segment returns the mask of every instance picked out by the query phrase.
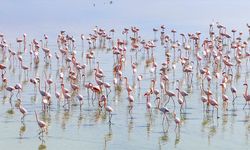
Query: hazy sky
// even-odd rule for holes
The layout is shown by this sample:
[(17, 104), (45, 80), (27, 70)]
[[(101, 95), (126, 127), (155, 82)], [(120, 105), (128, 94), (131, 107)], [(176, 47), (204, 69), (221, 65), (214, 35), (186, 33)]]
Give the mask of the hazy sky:
[(191, 32), (199, 30), (205, 30), (212, 21), (219, 21), (231, 28), (235, 26), (245, 30), (245, 24), (250, 21), (250, 0), (172, 0), (113, 0), (111, 5), (109, 0), (0, 0), (1, 5), (0, 14), (1, 18), (0, 27), (0, 31), (11, 37), (15, 37), (25, 32), (34, 36), (39, 36), (45, 33), (55, 36), (62, 28), (73, 34), (79, 34), (82, 32), (87, 32), (96, 25), (106, 28), (112, 28), (121, 29), (124, 27), (130, 27), (131, 25), (135, 25), (150, 31), (154, 27), (164, 24), (168, 27)]

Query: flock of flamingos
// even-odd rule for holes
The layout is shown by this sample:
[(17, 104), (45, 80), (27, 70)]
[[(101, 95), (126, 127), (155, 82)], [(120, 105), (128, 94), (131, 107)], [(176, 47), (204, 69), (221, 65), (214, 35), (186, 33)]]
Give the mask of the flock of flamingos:
[[(125, 28), (120, 35), (113, 29), (107, 31), (96, 26), (91, 33), (87, 35), (81, 34), (81, 42), (78, 46), (74, 37), (62, 31), (58, 34), (57, 41), (57, 48), (53, 50), (49, 48), (49, 37), (45, 34), (42, 40), (33, 39), (27, 40), (28, 35), (24, 34), (16, 39), (16, 43), (9, 44), (3, 33), (0, 33), (0, 48), (2, 60), (0, 65), (2, 90), (6, 93), (5, 96), (9, 98), (10, 107), (12, 111), (20, 110), (21, 122), (25, 122), (25, 117), (28, 112), (35, 115), (38, 126), (41, 129), (39, 135), (49, 131), (47, 123), (39, 118), (39, 113), (49, 113), (52, 105), (58, 105), (66, 111), (71, 111), (72, 105), (78, 106), (81, 110), (83, 105), (88, 105), (100, 110), (100, 113), (105, 113), (108, 117), (108, 124), (111, 125), (116, 122), (111, 115), (117, 111), (111, 104), (112, 99), (109, 94), (121, 91), (126, 90), (127, 100), (130, 117), (133, 118), (133, 110), (136, 109), (136, 93), (141, 94), (145, 102), (145, 107), (148, 111), (153, 109), (161, 112), (162, 116), (162, 124), (169, 124), (172, 119), (176, 124), (176, 128), (180, 128), (181, 124), (181, 120), (177, 114), (185, 113), (190, 101), (191, 94), (189, 90), (191, 88), (194, 81), (199, 83), (201, 95), (200, 97), (201, 107), (214, 118), (214, 112), (216, 112), (216, 118), (220, 118), (218, 111), (221, 109), (227, 111), (229, 106), (239, 102), (245, 102), (243, 109), (250, 109), (250, 93), (248, 93), (248, 79), (246, 74), (245, 81), (240, 87), (234, 87), (233, 80), (243, 73), (241, 69), (243, 64), (248, 71), (248, 64), (250, 57), (248, 41), (243, 39), (243, 33), (239, 32), (235, 29), (230, 30), (221, 24), (218, 23), (209, 25), (209, 32), (208, 37), (202, 39), (203, 35), (199, 32), (186, 34), (178, 33), (175, 29), (169, 30), (163, 24), (158, 28), (153, 29), (154, 37), (150, 40), (145, 40), (140, 34), (140, 29), (136, 27)], [(41, 101), (40, 109), (31, 110), (27, 110), (23, 102), (22, 95), (26, 93), (21, 82), (15, 84), (11, 82), (13, 74), (10, 68), (14, 67), (19, 68), (20, 73), (24, 74), (24, 81), (27, 81), (34, 90), (34, 94), (38, 93), (39, 104)], [(102, 68), (102, 64), (96, 56), (97, 51), (105, 49), (109, 53), (113, 53), (113, 58), (101, 61), (110, 61), (110, 75), (105, 74)], [(149, 68), (150, 75), (147, 80), (143, 73), (138, 71), (139, 64), (138, 55), (145, 55), (146, 60), (146, 64)], [(41, 74), (37, 73), (37, 70), (45, 66), (60, 70), (56, 74), (52, 74), (45, 71)], [(222, 97), (216, 97), (212, 91), (211, 84), (215, 84), (219, 86), (219, 91)], [(178, 67), (178, 75), (182, 76), (182, 80), (173, 81), (172, 75)], [(156, 53), (163, 53), (165, 60), (160, 60), (162, 64), (157, 64), (157, 60)], [(131, 70), (131, 76), (124, 76), (124, 69)], [(237, 88), (243, 88), (245, 87), (244, 93), (237, 92)], [(94, 80), (90, 81), (85, 80), (87, 76), (92, 76)], [(170, 89), (170, 83), (176, 83), (174, 89)], [(112, 80), (107, 80), (107, 76), (112, 77)], [(141, 87), (148, 82), (148, 87)], [(248, 29), (250, 35), (250, 26), (246, 25)], [(130, 86), (130, 81), (133, 81), (134, 85)], [(80, 58), (76, 50), (81, 53)], [(52, 63), (57, 62), (57, 65), (52, 65)], [(188, 88), (183, 88), (184, 83)], [(129, 50), (131, 55), (127, 55)], [(36, 72), (33, 76), (31, 72)]]

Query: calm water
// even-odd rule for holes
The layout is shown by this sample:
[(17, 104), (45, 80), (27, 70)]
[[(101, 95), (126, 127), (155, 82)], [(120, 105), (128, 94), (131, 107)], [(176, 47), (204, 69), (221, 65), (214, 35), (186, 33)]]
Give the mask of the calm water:
[[(21, 97), (24, 107), (29, 111), (23, 124), (20, 120), (21, 115), (18, 109), (14, 109), (14, 114), (9, 114), (10, 105), (8, 92), (1, 90), (2, 103), (0, 105), (0, 143), (1, 149), (41, 149), (45, 146), (50, 149), (172, 149), (249, 149), (250, 143), (250, 109), (242, 110), (245, 101), (242, 95), (244, 91), (243, 84), (245, 79), (249, 81), (249, 68), (243, 59), (241, 69), (237, 70), (240, 77), (236, 78), (237, 69), (233, 69), (235, 78), (232, 83), (238, 90), (238, 96), (234, 108), (231, 103), (232, 96), (230, 90), (226, 90), (230, 99), (228, 111), (223, 111), (220, 88), (213, 78), (212, 90), (219, 103), (219, 119), (213, 118), (204, 112), (200, 98), (200, 80), (198, 80), (194, 69), (194, 81), (191, 90), (184, 79), (183, 89), (190, 91), (187, 101), (188, 106), (185, 114), (176, 114), (182, 121), (180, 132), (176, 131), (174, 121), (170, 118), (170, 125), (168, 129), (162, 126), (162, 114), (153, 108), (152, 113), (146, 109), (146, 101), (143, 95), (149, 87), (152, 76), (149, 71), (151, 66), (146, 66), (146, 55), (142, 52), (138, 52), (138, 60), (137, 75), (141, 74), (144, 76), (140, 92), (137, 84), (133, 83), (130, 55), (135, 59), (134, 52), (130, 52), (128, 47), (126, 67), (123, 73), (129, 78), (129, 83), (135, 87), (135, 103), (132, 113), (133, 119), (129, 116), (128, 109), (127, 93), (124, 84), (122, 92), (115, 92), (113, 86), (109, 99), (109, 103), (114, 109), (111, 127), (108, 123), (108, 116), (98, 110), (96, 106), (88, 105), (86, 88), (81, 88), (80, 92), (84, 97), (84, 104), (81, 112), (78, 105), (73, 107), (69, 112), (65, 112), (63, 108), (57, 105), (53, 89), (51, 94), (53, 103), (49, 114), (39, 113), (40, 118), (48, 123), (48, 134), (44, 136), (42, 141), (38, 136), (39, 129), (35, 119), (34, 110), (41, 112), (41, 97), (39, 93), (34, 97), (33, 85), (25, 81), (24, 73), (18, 68), (17, 59), (14, 67), (10, 66), (10, 61), (6, 59), (7, 75), (10, 86), (20, 82), (23, 86)], [(77, 59), (83, 63), (87, 61), (81, 57), (81, 48), (80, 33), (90, 34), (95, 25), (103, 28), (107, 31), (112, 28), (116, 29), (115, 37), (122, 38), (120, 33), (124, 27), (136, 26), (140, 27), (140, 35), (146, 40), (152, 40), (154, 35), (152, 29), (165, 23), (169, 36), (171, 28), (176, 28), (178, 33), (185, 33), (199, 31), (203, 32), (202, 37), (208, 37), (208, 25), (212, 22), (220, 21), (230, 29), (235, 27), (244, 33), (244, 41), (248, 36), (246, 23), (250, 21), (250, 1), (237, 1), (229, 0), (217, 1), (193, 0), (186, 2), (180, 0), (174, 1), (164, 0), (150, 1), (146, 0), (131, 1), (113, 0), (111, 5), (107, 0), (84, 1), (78, 0), (51, 1), (47, 0), (40, 1), (22, 0), (24, 1), (15, 0), (11, 1), (1, 0), (1, 11), (0, 32), (5, 33), (8, 43), (12, 43), (12, 48), (17, 50), (15, 39), (25, 32), (29, 42), (34, 38), (41, 40), (45, 32), (49, 37), (49, 48), (53, 51), (57, 51), (56, 37), (60, 30), (65, 30), (76, 38), (77, 50)], [(96, 61), (102, 62), (100, 66), (105, 74), (105, 81), (112, 83), (113, 77), (112, 71), (113, 61), (113, 55), (111, 51), (96, 49)], [(59, 69), (55, 58), (51, 66), (45, 67), (41, 57), (41, 61), (38, 71), (31, 67), (29, 77), (39, 76), (44, 82), (44, 72), (52, 75), (52, 79), (57, 82)], [(169, 89), (174, 91), (177, 79), (182, 80), (183, 76), (180, 63), (178, 63), (174, 74), (170, 70), (169, 75), (170, 80)], [(156, 44), (155, 55), (158, 66), (165, 60), (164, 49), (158, 41)], [(86, 81), (95, 82), (88, 65)], [(30, 61), (29, 53), (23, 54), (24, 64), (29, 65)], [(159, 90), (159, 66), (157, 72), (158, 85)], [(12, 99), (13, 103), (17, 100), (14, 94)], [(173, 109), (171, 101), (168, 106)], [(66, 88), (70, 89), (70, 85), (66, 84)], [(92, 69), (97, 65), (92, 64)], [(154, 96), (151, 101), (153, 105)]]

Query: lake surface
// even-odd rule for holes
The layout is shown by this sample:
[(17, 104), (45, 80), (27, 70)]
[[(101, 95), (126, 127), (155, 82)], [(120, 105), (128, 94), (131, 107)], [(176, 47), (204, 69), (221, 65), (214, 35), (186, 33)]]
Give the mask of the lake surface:
[[(235, 106), (232, 105), (232, 93), (228, 87), (226, 93), (229, 97), (228, 111), (223, 110), (223, 102), (221, 96), (221, 78), (217, 81), (213, 78), (211, 85), (211, 90), (219, 103), (219, 119), (214, 115), (212, 118), (212, 112), (206, 113), (203, 108), (200, 89), (201, 81), (197, 75), (196, 60), (194, 64), (193, 86), (189, 87), (183, 75), (181, 64), (176, 62), (176, 69), (168, 71), (169, 81), (169, 89), (174, 91), (177, 86), (176, 80), (183, 80), (183, 89), (189, 91), (189, 96), (186, 97), (187, 103), (187, 108), (183, 114), (179, 114), (179, 106), (176, 102), (177, 117), (181, 118), (182, 123), (179, 131), (175, 129), (175, 122), (170, 114), (169, 126), (166, 124), (162, 125), (162, 113), (155, 108), (154, 100), (156, 96), (151, 96), (152, 110), (146, 110), (146, 99), (143, 95), (149, 89), (151, 80), (154, 76), (150, 72), (151, 64), (147, 66), (147, 57), (144, 51), (138, 52), (137, 63), (137, 75), (143, 74), (142, 87), (139, 91), (137, 82), (133, 82), (133, 78), (130, 57), (135, 61), (135, 52), (131, 51), (128, 45), (126, 55), (127, 59), (124, 65), (123, 76), (129, 78), (129, 84), (135, 88), (133, 93), (135, 100), (131, 115), (129, 111), (126, 88), (123, 83), (121, 92), (115, 91), (113, 84), (113, 56), (112, 51), (105, 49), (95, 49), (95, 56), (105, 74), (105, 81), (110, 83), (112, 92), (109, 96), (109, 105), (113, 107), (112, 125), (108, 124), (108, 114), (98, 109), (97, 100), (93, 106), (88, 98), (87, 90), (83, 86), (83, 81), (78, 82), (81, 87), (80, 92), (84, 97), (84, 103), (81, 111), (78, 105), (71, 107), (70, 111), (65, 111), (63, 107), (57, 105), (57, 101), (54, 95), (54, 84), (52, 88), (52, 105), (49, 113), (42, 113), (41, 108), (41, 102), (42, 98), (38, 91), (35, 97), (33, 85), (29, 81), (25, 81), (25, 75), (19, 67), (17, 58), (13, 67), (9, 59), (5, 60), (8, 81), (8, 85), (14, 85), (22, 82), (23, 89), (20, 96), (24, 107), (29, 111), (23, 123), (21, 122), (21, 114), (18, 109), (14, 107), (14, 113), (9, 113), (10, 107), (9, 101), (10, 93), (2, 88), (1, 93), (0, 114), (0, 143), (1, 149), (103, 149), (236, 149), (249, 149), (250, 143), (250, 108), (242, 109), (245, 103), (243, 96), (244, 90), (243, 81), (249, 81), (249, 73), (250, 67), (246, 65), (246, 59), (242, 59), (241, 68), (237, 71), (236, 67), (233, 68), (233, 78), (232, 85), (236, 87), (238, 96), (235, 101)], [(177, 40), (182, 40), (178, 33), (193, 33), (197, 31), (202, 31), (202, 40), (208, 36), (209, 24), (219, 22), (226, 26), (229, 32), (233, 27), (243, 32), (243, 41), (247, 40), (249, 34), (245, 23), (250, 23), (250, 1), (243, 0), (235, 1), (231, 0), (213, 1), (200, 0), (182, 1), (158, 0), (154, 1), (142, 0), (135, 1), (129, 0), (125, 1), (119, 0), (108, 1), (104, 0), (66, 0), (60, 1), (40, 0), (34, 1), (30, 0), (14, 1), (1, 0), (1, 11), (0, 32), (4, 33), (8, 44), (11, 43), (12, 49), (17, 51), (16, 37), (21, 37), (23, 33), (27, 33), (28, 43), (35, 39), (43, 39), (43, 34), (47, 34), (49, 38), (48, 46), (51, 50), (53, 57), (51, 66), (44, 66), (42, 50), (39, 66), (37, 70), (30, 63), (30, 56), (28, 52), (22, 55), (25, 64), (30, 67), (28, 79), (37, 76), (41, 77), (41, 83), (45, 82), (44, 72), (51, 75), (53, 81), (58, 83), (57, 88), (59, 92), (60, 88), (58, 73), (61, 69), (66, 73), (67, 68), (55, 59), (54, 52), (59, 52), (56, 43), (56, 38), (60, 31), (64, 30), (76, 39), (76, 57), (82, 64), (87, 62), (82, 55), (82, 51), (80, 35), (92, 33), (95, 26), (108, 30), (115, 28), (115, 38), (124, 38), (121, 33), (124, 27), (136, 26), (140, 28), (140, 36), (146, 40), (154, 40), (153, 28), (159, 28), (163, 23), (166, 27), (166, 33), (172, 37), (171, 29), (175, 28), (177, 32)], [(158, 40), (154, 52), (155, 60), (158, 64), (157, 73), (157, 88), (160, 89), (159, 78), (159, 68), (165, 60), (165, 50)], [(48, 125), (48, 133), (39, 139), (39, 128), (36, 121), (34, 110), (39, 112), (40, 119), (45, 121)], [(86, 67), (86, 82), (94, 82), (93, 69), (98, 64), (94, 63)], [(66, 88), (71, 89), (68, 81), (65, 77)], [(12, 99), (13, 105), (17, 99), (16, 92)], [(173, 105), (171, 100), (168, 106), (173, 111)], [(85, 41), (85, 53), (89, 44)], [(160, 33), (156, 33), (159, 40)], [(175, 59), (172, 53), (171, 60)], [(191, 59), (195, 60), (192, 54)]]

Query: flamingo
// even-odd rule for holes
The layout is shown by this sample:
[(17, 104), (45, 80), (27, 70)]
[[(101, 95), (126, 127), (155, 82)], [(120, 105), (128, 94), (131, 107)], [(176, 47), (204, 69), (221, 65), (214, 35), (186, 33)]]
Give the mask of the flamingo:
[(163, 125), (165, 118), (168, 122), (168, 120), (167, 114), (170, 112), (168, 108), (165, 106), (166, 107), (162, 107), (159, 109), (163, 114), (163, 118), (162, 123)]
[(138, 75), (137, 78), (138, 83), (139, 85), (139, 89), (141, 89), (141, 81), (143, 78), (143, 76), (142, 75)]
[(208, 100), (206, 96), (202, 96), (201, 99), (201, 100), (203, 104), (203, 110), (205, 106), (204, 104), (208, 102)]
[(19, 107), (18, 105), (19, 110), (22, 114), (23, 116), (21, 118), (22, 123), (24, 121), (24, 117), (25, 117), (28, 111), (25, 109), (21, 103), (21, 101), (22, 100), (18, 99), (19, 103)]
[(42, 134), (44, 134), (42, 133), (47, 131), (47, 124), (43, 121), (38, 119), (38, 116), (36, 111), (35, 109), (35, 114), (37, 123), (41, 131), (40, 131), (38, 135)]
[(176, 88), (176, 89), (178, 92), (177, 96), (178, 100), (178, 102), (180, 105), (180, 112), (182, 112), (182, 108), (184, 103), (184, 101), (180, 96), (179, 88)]
[(186, 91), (182, 90), (181, 90), (178, 88), (176, 88), (176, 89), (179, 95), (179, 92), (183, 98), (183, 103), (184, 101), (186, 108), (187, 106), (185, 97), (189, 95), (188, 94)]
[(167, 102), (165, 103), (165, 107), (167, 105), (170, 99), (171, 98), (173, 102), (174, 106), (175, 109), (175, 102), (173, 98), (174, 97), (177, 95), (173, 92), (168, 90), (166, 90), (165, 93), (169, 98)]
[(11, 97), (12, 97), (14, 93), (12, 92), (16, 89), (15, 88), (14, 86), (7, 86), (6, 89), (8, 91), (11, 93)]
[(177, 117), (175, 112), (173, 112), (174, 120), (176, 125), (175, 130), (177, 127), (180, 128), (181, 120)]
[(13, 87), (18, 90), (18, 94), (17, 92), (16, 96), (19, 100), (18, 95), (19, 95), (21, 90), (22, 90), (22, 85), (19, 83), (18, 83)]
[(57, 91), (56, 83), (54, 88), (55, 92), (55, 96), (58, 100), (59, 103), (60, 100), (61, 95), (60, 97), (61, 94)]
[(80, 103), (80, 108), (82, 106), (83, 102), (83, 97), (80, 93), (79, 95), (78, 93), (77, 98), (78, 99)]
[(248, 94), (248, 84), (246, 83), (243, 84), (245, 87), (246, 85), (245, 92), (243, 95), (245, 99), (246, 102), (243, 108), (244, 110), (247, 104), (250, 106), (250, 94)]
[(222, 99), (226, 106), (226, 110), (229, 110), (227, 109), (228, 105), (228, 101), (229, 99), (227, 95), (223, 94), (222, 97)]
[(47, 93), (45, 91), (41, 90), (40, 78), (37, 77), (36, 80), (38, 81), (39, 91), (42, 97), (43, 98), (47, 96)]
[(233, 96), (233, 105), (235, 102), (236, 97), (237, 99), (237, 89), (234, 87), (232, 87), (230, 88)]
[(111, 124), (111, 121), (113, 109), (111, 106), (107, 105), (107, 98), (105, 98), (104, 105), (105, 110), (109, 113), (109, 124)]
[[(103, 82), (104, 87), (105, 87), (107, 99), (108, 97), (108, 96), (111, 92), (111, 88), (110, 90), (111, 86), (108, 82)], [(108, 91), (109, 88), (109, 93)]]
[(215, 107), (217, 111), (217, 118), (219, 118), (218, 113), (218, 103), (216, 99), (213, 98), (208, 100), (209, 102), (213, 107), (213, 112), (214, 110)]

